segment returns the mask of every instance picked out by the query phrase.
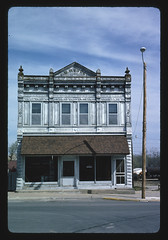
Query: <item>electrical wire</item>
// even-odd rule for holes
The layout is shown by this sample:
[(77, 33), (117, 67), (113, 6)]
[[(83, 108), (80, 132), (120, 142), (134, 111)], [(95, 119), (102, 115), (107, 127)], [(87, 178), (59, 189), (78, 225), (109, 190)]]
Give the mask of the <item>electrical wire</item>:
[(133, 136), (134, 136), (136, 129), (139, 117), (140, 110), (142, 102), (142, 99), (143, 87), (142, 87), (140, 100), (138, 112), (136, 121), (135, 128), (133, 132)]

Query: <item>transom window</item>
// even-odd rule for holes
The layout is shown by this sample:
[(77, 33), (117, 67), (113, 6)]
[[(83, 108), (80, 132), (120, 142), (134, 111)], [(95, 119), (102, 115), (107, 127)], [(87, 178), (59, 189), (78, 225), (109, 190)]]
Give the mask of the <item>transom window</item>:
[(69, 103), (63, 103), (62, 106), (62, 124), (65, 125), (70, 125), (71, 123), (71, 107)]
[(80, 125), (88, 125), (88, 103), (80, 103), (80, 107), (79, 120)]
[(117, 125), (118, 122), (117, 117), (117, 104), (109, 104), (109, 124), (112, 125)]
[(32, 103), (32, 125), (41, 125), (41, 103)]

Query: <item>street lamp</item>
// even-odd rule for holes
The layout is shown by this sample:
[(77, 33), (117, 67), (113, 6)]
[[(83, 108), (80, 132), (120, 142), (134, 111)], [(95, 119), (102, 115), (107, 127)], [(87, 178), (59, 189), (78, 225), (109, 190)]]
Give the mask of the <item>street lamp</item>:
[(146, 63), (144, 61), (143, 53), (144, 53), (146, 49), (145, 47), (141, 47), (140, 50), (142, 53), (143, 70), (143, 101), (143, 131), (142, 148), (142, 198), (145, 199), (145, 195), (146, 179), (146, 103), (147, 105), (146, 96)]

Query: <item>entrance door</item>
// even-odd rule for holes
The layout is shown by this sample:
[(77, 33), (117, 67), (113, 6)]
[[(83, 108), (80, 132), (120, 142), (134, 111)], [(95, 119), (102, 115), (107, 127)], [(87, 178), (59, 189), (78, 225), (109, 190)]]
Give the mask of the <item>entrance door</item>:
[(70, 161), (72, 160), (67, 161), (69, 160), (63, 160), (63, 174), (62, 172), (63, 180), (63, 186), (74, 186), (74, 166), (75, 168), (74, 160)]
[(116, 184), (125, 184), (125, 166), (124, 159), (116, 159)]

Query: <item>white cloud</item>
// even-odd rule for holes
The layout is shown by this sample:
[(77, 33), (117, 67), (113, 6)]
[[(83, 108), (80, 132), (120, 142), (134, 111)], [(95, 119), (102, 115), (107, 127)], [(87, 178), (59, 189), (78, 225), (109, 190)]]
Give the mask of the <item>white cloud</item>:
[[(9, 86), (9, 128), (13, 129), (17, 121), (17, 116), (14, 109), (17, 109), (17, 100), (14, 96), (17, 92), (17, 75), (19, 66), (23, 64), (24, 74), (47, 74), (51, 66), (55, 71), (64, 66), (72, 61), (76, 61), (95, 71), (99, 67), (103, 75), (123, 75), (126, 67), (130, 68), (132, 76), (132, 108), (133, 130), (137, 116), (141, 90), (142, 88), (142, 65), (141, 54), (139, 50), (140, 46), (145, 46), (147, 49), (145, 53), (145, 60), (147, 63), (147, 71), (148, 115), (148, 133), (151, 135), (154, 126), (158, 127), (160, 103), (155, 100), (159, 98), (160, 46), (160, 21), (159, 10), (154, 8), (91, 8), (69, 8), (25, 8), (19, 7), (9, 9), (9, 79), (9, 83), (14, 85)], [(140, 114), (137, 130), (138, 135), (141, 135), (142, 118)], [(61, 62), (60, 57), (65, 58)]]
[[(96, 56), (125, 61), (134, 62), (138, 62), (136, 54), (130, 51), (131, 44), (140, 42), (148, 40), (150, 44), (155, 43), (157, 38), (159, 39), (159, 28), (153, 24), (150, 14), (152, 12), (158, 12), (154, 9), (150, 8), (83, 8), (16, 8), (10, 10), (16, 12), (9, 16), (10, 25), (9, 30), (11, 41), (9, 37), (9, 47), (14, 47), (18, 49), (23, 49), (29, 51), (51, 51), (55, 48), (59, 48), (68, 50), (72, 50)], [(117, 41), (121, 42), (120, 47)], [(122, 45), (122, 52), (120, 49)]]

